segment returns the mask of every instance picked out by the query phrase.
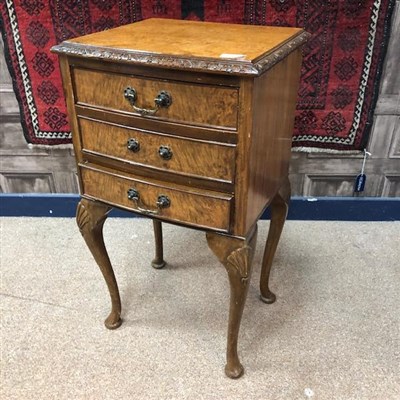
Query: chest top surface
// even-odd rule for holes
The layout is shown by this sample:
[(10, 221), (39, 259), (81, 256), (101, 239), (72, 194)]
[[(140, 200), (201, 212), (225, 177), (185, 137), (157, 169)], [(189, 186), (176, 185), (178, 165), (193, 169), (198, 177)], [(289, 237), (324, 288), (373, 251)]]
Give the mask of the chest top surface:
[(258, 75), (269, 68), (307, 40), (308, 35), (302, 28), (274, 27), (218, 23), (163, 19), (152, 18), (131, 24), (65, 41), (53, 48), (54, 52), (88, 58), (93, 58), (130, 63), (145, 64), (169, 68), (202, 70), (242, 75)]

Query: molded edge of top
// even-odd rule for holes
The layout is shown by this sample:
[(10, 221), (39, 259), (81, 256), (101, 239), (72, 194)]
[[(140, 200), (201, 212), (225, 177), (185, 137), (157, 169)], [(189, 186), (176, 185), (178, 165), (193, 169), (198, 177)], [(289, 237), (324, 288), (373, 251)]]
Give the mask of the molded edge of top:
[(293, 38), (283, 43), (279, 46), (253, 62), (230, 59), (202, 58), (194, 57), (183, 57), (173, 55), (133, 51), (115, 48), (94, 46), (87, 45), (66, 41), (52, 47), (51, 51), (58, 54), (84, 58), (89, 58), (112, 62), (116, 61), (130, 64), (145, 65), (164, 68), (183, 70), (189, 70), (218, 73), (234, 75), (252, 76), (256, 76), (260, 75), (288, 56), (293, 51), (307, 42), (311, 34), (305, 31), (302, 31)]

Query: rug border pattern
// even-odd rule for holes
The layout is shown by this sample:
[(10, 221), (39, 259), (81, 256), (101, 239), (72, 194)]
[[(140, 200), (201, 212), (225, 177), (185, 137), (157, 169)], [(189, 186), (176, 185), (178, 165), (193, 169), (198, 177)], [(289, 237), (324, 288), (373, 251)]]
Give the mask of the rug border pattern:
[[(293, 135), (293, 150), (302, 151), (306, 148), (324, 152), (323, 144), (331, 144), (330, 149), (326, 149), (327, 153), (331, 150), (348, 154), (355, 151), (362, 151), (366, 146), (372, 126), (373, 113), (379, 94), (379, 82), (382, 71), (388, 44), (387, 38), (390, 34), (390, 26), (395, 0), (388, 0), (386, 16), (383, 21), (382, 44), (376, 63), (376, 74), (371, 93), (371, 102), (365, 116), (366, 120), (365, 129), (367, 130), (361, 138), (362, 142), (356, 147), (355, 144), (365, 102), (366, 92), (370, 69), (373, 62), (373, 56), (380, 13), (382, 9), (383, 0), (376, 0), (371, 11), (371, 21), (369, 27), (367, 46), (364, 57), (363, 69), (358, 92), (353, 121), (349, 134), (346, 138), (340, 137), (316, 135)], [(20, 33), (14, 8), (13, 0), (6, 0), (4, 7), (9, 19), (10, 29), (13, 34), (12, 41), (15, 48), (15, 56), (18, 60), (18, 72), (14, 68), (5, 26), (7, 22), (0, 19), (0, 24), (3, 36), (6, 62), (13, 81), (13, 85), (19, 105), (24, 135), (28, 143), (30, 142), (29, 133), (37, 139), (38, 144), (51, 141), (51, 146), (68, 143), (72, 136), (70, 131), (49, 131), (41, 130), (39, 126), (38, 115), (31, 84), (29, 80), (28, 69), (20, 37)], [(25, 121), (24, 108), (29, 115), (27, 119), (31, 121), (32, 129), (28, 127)], [(19, 88), (16, 78), (17, 73), (21, 78), (21, 84)], [(359, 146), (360, 150), (354, 149)]]
[[(354, 149), (345, 150), (342, 146), (353, 146), (357, 136), (356, 135), (361, 119), (365, 96), (365, 90), (368, 84), (369, 73), (372, 62), (373, 52), (375, 45), (375, 36), (377, 29), (377, 25), (382, 4), (382, 0), (377, 0), (374, 4), (375, 8), (371, 10), (372, 17), (369, 27), (367, 47), (364, 57), (363, 69), (358, 92), (353, 121), (349, 134), (346, 138), (341, 138), (332, 136), (310, 135), (297, 135), (293, 136), (293, 150), (303, 152), (305, 147), (325, 153), (325, 148), (320, 148), (317, 146), (327, 143), (338, 146), (337, 151), (347, 154), (351, 151), (361, 152), (366, 148), (369, 137), (369, 132), (365, 132), (365, 137), (360, 147), (360, 150)], [(379, 84), (388, 45), (388, 38), (390, 34), (390, 26), (395, 0), (389, 0), (388, 3), (387, 15), (383, 22), (384, 26), (383, 31), (382, 41), (385, 45), (381, 49), (377, 63), (377, 70), (375, 82), (372, 93), (372, 97), (369, 111), (367, 113), (366, 129), (370, 130), (372, 126), (373, 113), (379, 94)], [(305, 146), (300, 142), (314, 142), (315, 149), (311, 146)], [(326, 152), (336, 149), (331, 149), (326, 149)]]
[(25, 137), (29, 144), (29, 138), (26, 133), (30, 129), (25, 125), (25, 121), (23, 117), (24, 102), (22, 96), (26, 99), (26, 103), (29, 111), (29, 118), (31, 119), (32, 123), (34, 137), (40, 141), (42, 139), (54, 141), (58, 144), (65, 143), (65, 140), (71, 140), (72, 136), (71, 131), (48, 131), (40, 130), (36, 105), (35, 103), (31, 84), (28, 78), (28, 69), (20, 38), (20, 34), (17, 20), (17, 16), (13, 11), (13, 0), (6, 0), (5, 9), (8, 15), (11, 29), (13, 34), (12, 39), (14, 44), (16, 56), (19, 60), (18, 66), (23, 66), (23, 69), (18, 67), (21, 78), (23, 90), (16, 90), (16, 71), (14, 70), (11, 58), (11, 54), (6, 36), (5, 21), (2, 22), (2, 27), (3, 39), (5, 50), (6, 61), (10, 74), (12, 77), (13, 85), (20, 108), (21, 120)]

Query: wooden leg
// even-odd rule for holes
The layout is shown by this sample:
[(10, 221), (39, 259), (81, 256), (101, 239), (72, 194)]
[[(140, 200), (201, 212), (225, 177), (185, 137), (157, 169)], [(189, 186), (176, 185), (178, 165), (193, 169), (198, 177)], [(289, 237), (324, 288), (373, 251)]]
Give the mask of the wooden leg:
[(111, 264), (104, 244), (103, 233), (103, 226), (108, 214), (111, 210), (111, 208), (99, 202), (82, 199), (78, 205), (76, 218), (78, 226), (83, 237), (95, 260), (99, 266), (108, 287), (111, 298), (112, 305), (112, 309), (110, 314), (105, 321), (105, 326), (109, 329), (116, 329), (121, 325), (122, 321), (120, 317), (121, 313), (121, 304), (119, 292), (113, 269)]
[(163, 268), (166, 264), (166, 263), (163, 258), (163, 245), (162, 226), (161, 221), (154, 219), (153, 222), (154, 233), (155, 239), (155, 257), (151, 264), (153, 268), (159, 269)]
[(269, 278), (272, 264), (277, 247), (285, 221), (286, 219), (290, 197), (290, 183), (288, 178), (273, 199), (270, 206), (271, 210), (271, 218), (269, 231), (263, 258), (262, 265), (260, 283), (261, 300), (267, 304), (271, 304), (275, 302), (276, 298), (275, 294), (270, 291), (269, 286)]
[(238, 378), (243, 374), (244, 369), (238, 357), (237, 349), (238, 337), (242, 315), (247, 295), (249, 283), (251, 275), (251, 267), (256, 243), (257, 231), (257, 225), (248, 239), (242, 239), (209, 232), (207, 235), (208, 244), (211, 249), (225, 267), (228, 273), (230, 284), (230, 303), (227, 344), (227, 362), (225, 368), (226, 375), (231, 378)]

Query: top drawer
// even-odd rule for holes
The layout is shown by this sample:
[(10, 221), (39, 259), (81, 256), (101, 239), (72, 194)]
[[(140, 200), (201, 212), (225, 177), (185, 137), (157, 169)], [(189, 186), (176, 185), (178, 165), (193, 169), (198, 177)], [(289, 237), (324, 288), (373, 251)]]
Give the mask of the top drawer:
[(238, 89), (197, 84), (175, 82), (95, 71), (78, 68), (74, 68), (72, 73), (75, 87), (75, 99), (78, 104), (87, 105), (127, 113), (141, 115), (141, 113), (134, 110), (130, 102), (124, 95), (125, 91), (128, 87), (134, 89), (136, 93), (135, 107), (150, 109), (155, 109), (155, 99), (161, 91), (166, 91), (172, 98), (171, 104), (167, 107), (160, 107), (155, 114), (143, 116), (146, 118), (152, 118), (195, 125), (217, 127), (236, 130), (237, 126), (238, 104)]

